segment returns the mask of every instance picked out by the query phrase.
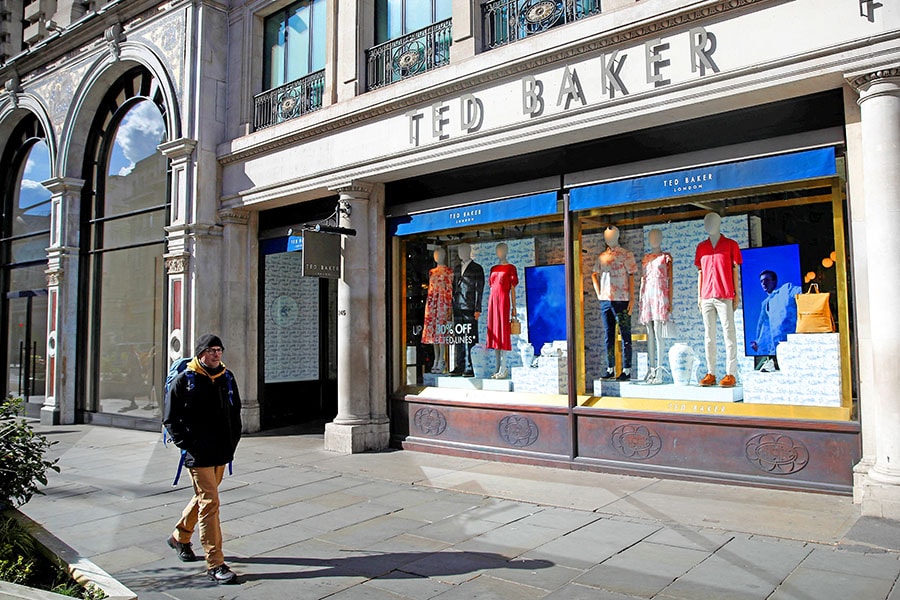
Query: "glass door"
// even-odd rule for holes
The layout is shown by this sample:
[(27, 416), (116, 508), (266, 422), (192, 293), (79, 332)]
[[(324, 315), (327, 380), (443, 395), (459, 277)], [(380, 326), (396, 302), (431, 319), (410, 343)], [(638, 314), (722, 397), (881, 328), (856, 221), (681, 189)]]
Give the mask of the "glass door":
[[(8, 343), (7, 350), (7, 393), (24, 399), (26, 403), (41, 406), (45, 399), (45, 361), (46, 339), (47, 293), (44, 289), (8, 292), (7, 297), (8, 314), (7, 319)], [(36, 412), (29, 409), (29, 413)]]

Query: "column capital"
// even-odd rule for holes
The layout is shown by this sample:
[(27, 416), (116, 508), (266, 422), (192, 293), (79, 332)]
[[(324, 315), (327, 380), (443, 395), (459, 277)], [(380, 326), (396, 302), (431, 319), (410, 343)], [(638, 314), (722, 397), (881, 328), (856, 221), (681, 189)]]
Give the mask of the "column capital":
[(900, 90), (900, 67), (888, 67), (861, 73), (855, 73), (848, 76), (847, 78), (850, 84), (860, 95), (862, 100), (866, 98), (871, 93), (873, 86), (882, 83), (892, 84)]
[(233, 208), (227, 208), (221, 210), (218, 212), (219, 218), (223, 224), (247, 225), (250, 218), (250, 211)]
[(166, 255), (164, 259), (166, 272), (169, 275), (174, 275), (184, 273), (186, 272), (190, 257), (188, 254), (177, 254), (173, 255)]
[(67, 177), (55, 177), (42, 182), (42, 185), (53, 195), (61, 196), (67, 193), (79, 193), (86, 182), (82, 179)]
[(185, 160), (191, 156), (197, 144), (197, 141), (189, 138), (184, 137), (178, 139), (163, 143), (158, 146), (159, 151), (165, 156), (171, 160), (176, 161), (180, 159)]
[(342, 199), (351, 199), (368, 200), (375, 185), (364, 181), (350, 181), (329, 187), (329, 190), (338, 193)]

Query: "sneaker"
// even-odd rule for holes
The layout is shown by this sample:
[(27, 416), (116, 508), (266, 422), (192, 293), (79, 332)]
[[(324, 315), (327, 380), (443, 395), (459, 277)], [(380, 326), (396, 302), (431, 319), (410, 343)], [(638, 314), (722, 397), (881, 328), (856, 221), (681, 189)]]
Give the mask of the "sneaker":
[(719, 386), (724, 388), (728, 388), (735, 387), (736, 383), (736, 379), (735, 376), (728, 374), (719, 382)]
[(623, 372), (616, 377), (616, 381), (625, 382), (632, 380), (630, 374)]
[(192, 549), (191, 543), (179, 543), (174, 537), (170, 536), (167, 541), (168, 546), (174, 550), (175, 550), (178, 557), (182, 562), (193, 562), (197, 560), (197, 558)]
[(236, 582), (236, 576), (227, 565), (223, 564), (220, 566), (207, 570), (207, 577), (218, 584), (230, 584)]
[(610, 380), (615, 379), (615, 373), (613, 369), (608, 368), (605, 373), (601, 375), (601, 379), (606, 380)]
[(699, 385), (703, 387), (708, 387), (716, 385), (716, 378), (712, 373), (708, 373), (700, 380)]
[(769, 358), (760, 366), (759, 371), (768, 373), (777, 371), (774, 359)]

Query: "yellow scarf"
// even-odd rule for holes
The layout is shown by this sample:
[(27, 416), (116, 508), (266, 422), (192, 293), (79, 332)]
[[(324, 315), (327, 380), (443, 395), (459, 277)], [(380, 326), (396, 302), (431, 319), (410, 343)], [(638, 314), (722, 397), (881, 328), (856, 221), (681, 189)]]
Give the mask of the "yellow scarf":
[(213, 381), (224, 375), (226, 368), (224, 362), (222, 364), (221, 362), (222, 370), (214, 375), (210, 374), (204, 367), (197, 357), (194, 357), (186, 368), (197, 373), (204, 375)]

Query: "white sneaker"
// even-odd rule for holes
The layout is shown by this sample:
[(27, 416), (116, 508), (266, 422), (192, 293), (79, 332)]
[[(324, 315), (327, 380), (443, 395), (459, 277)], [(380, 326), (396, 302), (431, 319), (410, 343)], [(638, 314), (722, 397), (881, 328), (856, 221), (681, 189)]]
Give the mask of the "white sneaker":
[(502, 367), (499, 371), (492, 376), (492, 379), (498, 380), (505, 379), (509, 377), (509, 375), (508, 371), (506, 367)]

